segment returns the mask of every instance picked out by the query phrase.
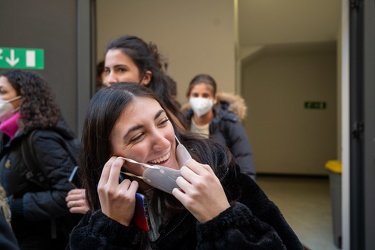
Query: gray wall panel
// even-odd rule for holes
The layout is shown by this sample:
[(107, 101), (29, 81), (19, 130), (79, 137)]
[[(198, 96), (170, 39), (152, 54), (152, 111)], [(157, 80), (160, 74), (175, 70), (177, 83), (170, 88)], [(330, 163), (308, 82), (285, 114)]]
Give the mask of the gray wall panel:
[(28, 1), (20, 0), (0, 0), (0, 47), (39, 48), (44, 49), (45, 66), (44, 70), (36, 70), (36, 72), (41, 73), (49, 82), (52, 86), (62, 110), (63, 114), (73, 130), (77, 131), (77, 35), (77, 11), (76, 0), (53, 1), (47, 0), (32, 0)]

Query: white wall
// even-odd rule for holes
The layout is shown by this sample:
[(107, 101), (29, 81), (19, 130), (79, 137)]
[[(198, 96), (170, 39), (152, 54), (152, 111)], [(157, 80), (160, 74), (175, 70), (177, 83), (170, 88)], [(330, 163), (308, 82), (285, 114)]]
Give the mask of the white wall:
[[(323, 164), (328, 160), (337, 158), (336, 144), (337, 140), (336, 125), (336, 69), (335, 52), (331, 55), (309, 56), (299, 56), (269, 57), (255, 63), (249, 68), (245, 65), (245, 72), (242, 76), (240, 94), (245, 98), (249, 107), (247, 119), (244, 124), (254, 148), (254, 154), (258, 171), (268, 173), (290, 173), (327, 174)], [(168, 73), (178, 82), (178, 100), (182, 103), (186, 102), (185, 92), (192, 77), (199, 73), (209, 73), (218, 81), (219, 91), (235, 92), (235, 47), (234, 2), (225, 0), (204, 0), (178, 1), (160, 0), (156, 1), (142, 0), (97, 0), (97, 48), (98, 60), (103, 59), (105, 46), (110, 40), (125, 34), (135, 35), (157, 44), (160, 52), (167, 58), (169, 64)], [(327, 101), (327, 110), (303, 110), (304, 101), (315, 101)]]
[[(336, 99), (336, 52), (334, 47), (332, 51), (320, 53), (314, 50), (314, 53), (300, 52), (292, 54), (266, 54), (244, 65), (242, 79), (242, 95), (246, 97), (246, 101), (248, 105), (248, 115), (244, 124), (247, 131), (253, 147), (257, 173), (307, 174), (318, 175), (327, 175), (327, 171), (324, 166), (326, 162), (337, 158), (336, 108), (337, 104)], [(315, 101), (326, 102), (328, 108), (319, 110), (313, 109), (305, 109), (303, 104), (307, 101)]]
[(97, 0), (97, 48), (98, 60), (103, 59), (105, 46), (109, 40), (127, 34), (138, 36), (148, 42), (152, 41), (157, 44), (160, 52), (169, 59), (168, 73), (178, 82), (178, 100), (184, 104), (187, 100), (185, 96), (189, 81), (198, 73), (207, 73), (212, 75), (218, 83), (220, 91), (235, 92), (235, 63), (234, 30), (234, 1), (222, 0), (197, 0), (181, 1), (159, 0), (155, 1), (143, 0)]
[(349, 22), (350, 18), (349, 11), (349, 0), (342, 0), (341, 17), (341, 25), (338, 36), (339, 36), (340, 51), (339, 51), (341, 60), (339, 73), (341, 82), (341, 123), (341, 153), (340, 158), (342, 161), (342, 250), (350, 250), (350, 232), (351, 228), (350, 223), (351, 218), (350, 215), (350, 142), (350, 116), (349, 118), (350, 110), (350, 75), (349, 73), (350, 69), (349, 65), (350, 61), (349, 48)]

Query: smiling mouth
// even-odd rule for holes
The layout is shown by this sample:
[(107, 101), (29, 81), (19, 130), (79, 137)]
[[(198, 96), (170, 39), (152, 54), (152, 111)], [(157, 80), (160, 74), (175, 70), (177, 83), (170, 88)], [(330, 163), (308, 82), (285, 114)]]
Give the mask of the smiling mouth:
[(163, 163), (168, 160), (170, 156), (170, 152), (164, 156), (151, 161), (148, 161), (148, 163), (153, 164), (158, 164)]

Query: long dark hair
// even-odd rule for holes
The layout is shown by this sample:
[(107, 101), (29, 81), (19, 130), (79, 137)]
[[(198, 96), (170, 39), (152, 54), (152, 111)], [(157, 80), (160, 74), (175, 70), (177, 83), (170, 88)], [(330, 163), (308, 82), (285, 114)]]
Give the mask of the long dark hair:
[(184, 127), (187, 128), (187, 124), (186, 119), (174, 102), (168, 90), (168, 85), (166, 81), (161, 61), (161, 56), (158, 51), (156, 44), (151, 42), (148, 44), (143, 40), (135, 36), (125, 35), (113, 40), (108, 44), (106, 49), (106, 53), (112, 49), (120, 49), (124, 55), (129, 56), (137, 67), (140, 73), (140, 77), (144, 75), (147, 71), (151, 71), (152, 75), (150, 83), (146, 87), (150, 88), (162, 102), (168, 111), (175, 115)]
[[(82, 145), (79, 164), (84, 186), (90, 210), (95, 211), (101, 208), (96, 187), (99, 181), (103, 167), (112, 155), (112, 146), (109, 138), (112, 130), (118, 118), (124, 109), (133, 101), (134, 97), (144, 97), (157, 100), (163, 109), (163, 104), (152, 91), (145, 87), (134, 83), (116, 83), (109, 87), (100, 89), (92, 98), (89, 104), (85, 118), (82, 136)], [(182, 130), (175, 125), (174, 121), (170, 119), (176, 135), (180, 142), (187, 147), (193, 158), (199, 162), (210, 165), (218, 176), (224, 176), (229, 166), (235, 164), (233, 158), (226, 147), (212, 140), (198, 137), (185, 130)], [(167, 211), (177, 212), (185, 209), (172, 195), (156, 190), (154, 190), (165, 206), (172, 209)]]
[(36, 128), (40, 128), (44, 129), (54, 127), (58, 122), (61, 114), (60, 109), (55, 100), (55, 96), (47, 81), (41, 76), (35, 73), (21, 70), (9, 70), (0, 75), (6, 77), (8, 81), (16, 91), (17, 95), (22, 96), (22, 102), (20, 108), (20, 112), (21, 116), (20, 120), (25, 131), (31, 130)]

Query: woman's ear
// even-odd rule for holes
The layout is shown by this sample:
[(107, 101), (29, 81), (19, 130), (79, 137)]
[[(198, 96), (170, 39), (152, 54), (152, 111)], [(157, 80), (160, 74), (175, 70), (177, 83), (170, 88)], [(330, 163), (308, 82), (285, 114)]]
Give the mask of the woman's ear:
[(217, 103), (217, 96), (215, 94), (215, 97), (213, 99), (213, 104), (216, 105)]
[(141, 85), (146, 86), (150, 84), (152, 77), (152, 72), (148, 70), (147, 70), (144, 75), (143, 78), (142, 80), (141, 78)]

